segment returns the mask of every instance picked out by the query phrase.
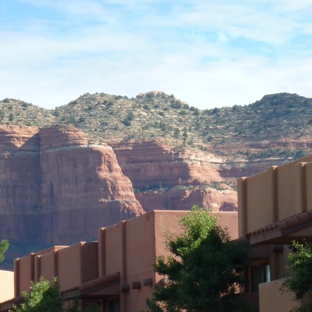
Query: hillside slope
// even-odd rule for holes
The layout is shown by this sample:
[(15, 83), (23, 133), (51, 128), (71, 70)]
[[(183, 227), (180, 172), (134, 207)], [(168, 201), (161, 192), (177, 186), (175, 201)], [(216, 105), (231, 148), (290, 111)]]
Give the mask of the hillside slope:
[(164, 138), (174, 146), (178, 148), (187, 147), (196, 147), (204, 150), (208, 148), (215, 150), (224, 144), (269, 141), (274, 141), (283, 139), (296, 140), (308, 137), (312, 131), (312, 99), (302, 97), (295, 94), (282, 93), (264, 96), (261, 100), (249, 105), (200, 110), (162, 92), (154, 91), (139, 95), (131, 100), (126, 97), (110, 95), (103, 93), (91, 94), (85, 94), (65, 105), (60, 106), (53, 110), (46, 110), (18, 100), (6, 99), (0, 102), (0, 123), (31, 125), (39, 127), (56, 124), (71, 124), (87, 133), (94, 141), (141, 139), (146, 138)]

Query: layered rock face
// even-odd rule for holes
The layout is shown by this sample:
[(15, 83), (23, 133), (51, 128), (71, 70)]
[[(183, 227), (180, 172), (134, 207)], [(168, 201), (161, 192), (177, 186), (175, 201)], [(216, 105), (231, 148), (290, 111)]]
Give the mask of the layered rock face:
[(183, 162), (180, 152), (175, 152), (169, 147), (156, 140), (141, 140), (143, 141), (127, 142), (119, 142), (109, 141), (108, 143), (113, 149), (124, 174), (130, 178), (135, 188), (143, 187), (147, 185), (155, 185), (160, 183), (165, 186), (172, 186), (180, 184), (181, 180), (186, 181), (190, 179), (189, 167), (187, 163)]
[[(177, 209), (181, 210), (188, 209), (197, 204), (215, 211), (237, 211), (237, 203), (236, 180), (243, 176), (249, 176), (264, 171), (267, 167), (285, 164), (288, 160), (276, 158), (250, 160), (220, 156), (207, 152), (188, 150), (184, 152), (176, 152), (162, 140), (140, 140), (142, 141), (123, 142), (109, 141), (108, 144), (113, 147), (123, 172), (132, 181), (136, 196), (146, 212), (155, 209)], [(287, 144), (281, 141), (273, 143), (267, 142), (242, 144), (225, 144), (217, 148), (225, 155), (244, 150), (258, 151), (264, 148), (276, 148)], [(309, 141), (301, 141), (288, 143), (287, 147), (302, 147), (307, 146)]]
[(120, 165), (124, 174), (130, 178), (136, 191), (136, 198), (140, 201), (145, 211), (150, 211), (154, 209), (177, 209), (182, 210), (189, 209), (195, 204), (214, 210), (220, 210), (233, 211), (237, 210), (237, 195), (235, 189), (236, 180), (229, 175), (225, 178), (221, 176), (220, 172), (223, 161), (221, 158), (216, 158), (213, 154), (201, 152), (191, 153), (192, 152), (184, 153), (176, 152), (163, 142), (156, 140), (143, 140), (145, 141), (127, 142), (109, 142), (109, 145), (113, 147)]
[(13, 127), (0, 127), (0, 160), (1, 164), (0, 179), (1, 196), (0, 201), (0, 236), (11, 240), (28, 241), (32, 239), (38, 242), (48, 244), (68, 244), (82, 240), (88, 240), (96, 238), (97, 228), (111, 225), (123, 219), (129, 219), (145, 212), (135, 197), (131, 182), (121, 171), (112, 148), (104, 145), (88, 145), (87, 135), (73, 127), (57, 127), (45, 128)]
[(140, 193), (136, 193), (136, 197), (140, 202), (146, 211), (157, 210), (161, 209), (168, 210), (189, 210), (192, 206), (197, 205), (216, 211), (237, 211), (237, 195), (235, 191), (231, 190), (225, 190), (219, 191), (215, 189), (205, 188), (202, 186), (191, 188), (190, 190), (176, 187), (166, 191), (153, 191)]
[(33, 221), (29, 216), (40, 206), (40, 179), (41, 175), (40, 158), (40, 139), (37, 128), (2, 127), (0, 129), (0, 218), (0, 237), (13, 240), (25, 237), (34, 237), (36, 231), (37, 221), (34, 221), (31, 226), (28, 226), (27, 221)]

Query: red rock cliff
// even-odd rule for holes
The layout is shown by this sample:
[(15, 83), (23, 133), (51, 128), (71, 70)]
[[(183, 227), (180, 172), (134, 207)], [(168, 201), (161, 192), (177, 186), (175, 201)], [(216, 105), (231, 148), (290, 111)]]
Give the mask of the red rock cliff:
[(236, 180), (229, 176), (225, 178), (220, 175), (220, 166), (223, 162), (222, 159), (216, 158), (213, 154), (200, 152), (193, 153), (189, 152), (186, 153), (176, 152), (162, 141), (156, 140), (142, 140), (144, 141), (122, 142), (108, 142), (109, 145), (113, 147), (120, 165), (124, 174), (130, 178), (136, 191), (136, 196), (146, 211), (150, 211), (154, 209), (176, 209), (183, 210), (188, 209), (197, 204), (213, 210), (237, 210), (237, 196), (236, 192), (230, 185), (234, 186)]
[(41, 129), (25, 127), (0, 127), (0, 161), (1, 165), (0, 174), (0, 186), (2, 195), (0, 199), (0, 237), (22, 241), (32, 239), (38, 242), (48, 244), (67, 244), (82, 240), (95, 239), (98, 227), (111, 225), (123, 219), (128, 219), (144, 212), (140, 204), (135, 198), (131, 182), (121, 171), (112, 148), (104, 145), (93, 146), (89, 145), (85, 134), (73, 127), (54, 127)]

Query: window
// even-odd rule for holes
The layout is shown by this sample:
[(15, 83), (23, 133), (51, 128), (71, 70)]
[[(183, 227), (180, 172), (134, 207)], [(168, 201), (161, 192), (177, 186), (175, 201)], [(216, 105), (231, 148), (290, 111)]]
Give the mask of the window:
[(109, 301), (108, 306), (108, 312), (120, 312), (120, 302), (117, 298), (117, 300), (113, 300)]
[(270, 280), (270, 265), (268, 264), (261, 264), (263, 265), (255, 266), (254, 266), (251, 268), (252, 272), (252, 292), (259, 292), (259, 283), (269, 282)]

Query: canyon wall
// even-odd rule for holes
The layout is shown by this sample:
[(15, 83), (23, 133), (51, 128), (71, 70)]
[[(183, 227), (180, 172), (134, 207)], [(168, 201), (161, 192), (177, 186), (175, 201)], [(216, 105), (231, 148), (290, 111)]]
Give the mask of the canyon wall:
[(271, 165), (279, 165), (286, 160), (275, 159), (249, 162), (237, 159), (229, 161), (226, 157), (217, 156), (212, 153), (192, 150), (178, 152), (161, 140), (148, 140), (121, 142), (111, 141), (107, 144), (89, 144), (87, 134), (71, 126), (56, 126), (43, 128), (12, 126), (0, 126), (0, 237), (13, 241), (26, 242), (30, 241), (46, 244), (68, 244), (83, 240), (95, 239), (98, 227), (113, 225), (123, 219), (127, 219), (155, 209), (178, 210), (188, 210), (195, 204), (217, 211), (237, 211), (236, 178), (253, 174), (264, 170)]
[[(282, 165), (289, 160), (282, 158), (276, 158), (249, 160), (226, 156), (218, 156), (214, 148), (207, 152), (189, 149), (178, 153), (163, 140), (157, 139), (148, 140), (118, 141), (107, 141), (108, 145), (112, 146), (117, 157), (120, 166), (124, 174), (132, 181), (136, 197), (142, 205), (145, 211), (150, 211), (154, 209), (187, 210), (196, 204), (214, 211), (237, 211), (237, 203), (236, 180), (243, 176), (249, 176), (264, 171), (269, 167)], [(296, 148), (295, 142), (282, 142), (267, 142), (239, 144), (225, 144), (217, 147), (219, 154), (229, 155), (249, 149), (254, 152), (281, 146)], [(298, 148), (307, 145), (308, 141), (298, 141)]]
[(144, 213), (142, 207), (135, 197), (131, 182), (122, 172), (111, 147), (104, 145), (88, 145), (87, 135), (73, 127), (64, 127), (39, 128), (11, 126), (7, 127), (3, 126), (0, 129), (0, 192), (0, 237), (13, 241), (26, 242), (33, 241), (46, 244), (68, 244), (82, 240), (88, 240), (96, 238), (98, 228), (114, 224), (122, 219), (128, 219)]
[(69, 244), (82, 240), (94, 240), (98, 228), (114, 224), (123, 219), (128, 219), (155, 209), (178, 210), (188, 210), (194, 205), (199, 205), (215, 211), (237, 211), (236, 178), (253, 174), (265, 170), (272, 165), (279, 165), (287, 161), (280, 159), (269, 159), (250, 161), (229, 158), (224, 156), (217, 156), (212, 153), (192, 150), (178, 152), (161, 140), (147, 140), (124, 142), (111, 141), (106, 144), (91, 145), (86, 134), (71, 126), (56, 126), (43, 128), (11, 126), (0, 126), (0, 237), (19, 242), (34, 242), (44, 244)]
[(194, 205), (198, 205), (216, 211), (237, 211), (237, 194), (235, 189), (236, 179), (230, 176), (224, 177), (219, 173), (224, 170), (220, 168), (224, 163), (223, 157), (217, 157), (211, 153), (199, 151), (176, 152), (162, 141), (158, 140), (141, 140), (143, 141), (121, 142), (108, 141), (108, 144), (113, 148), (123, 172), (132, 182), (135, 189), (136, 197), (140, 202), (146, 211), (150, 211), (154, 209), (183, 210), (188, 210)]

